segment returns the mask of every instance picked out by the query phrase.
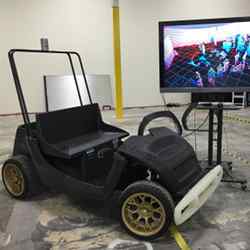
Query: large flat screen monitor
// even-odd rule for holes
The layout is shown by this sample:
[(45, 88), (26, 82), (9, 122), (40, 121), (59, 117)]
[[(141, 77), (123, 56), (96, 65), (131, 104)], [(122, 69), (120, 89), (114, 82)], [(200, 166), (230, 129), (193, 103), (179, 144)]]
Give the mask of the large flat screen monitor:
[(160, 22), (159, 25), (160, 66), (160, 88), (161, 92), (233, 92), (250, 91), (250, 17), (243, 17), (239, 18), (229, 18), (201, 20), (176, 21)]

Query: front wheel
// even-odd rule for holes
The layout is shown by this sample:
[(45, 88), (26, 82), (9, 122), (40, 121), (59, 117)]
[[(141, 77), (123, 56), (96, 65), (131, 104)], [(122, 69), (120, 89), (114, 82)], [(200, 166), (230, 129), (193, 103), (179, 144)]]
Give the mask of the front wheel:
[(32, 162), (28, 157), (21, 155), (17, 155), (19, 156), (14, 156), (6, 161), (3, 165), (2, 170), (2, 178), (5, 188), (9, 194), (13, 197), (17, 199), (22, 199), (29, 198), (41, 192), (42, 188), (40, 181), (36, 173)]
[(170, 225), (173, 221), (173, 215), (174, 203), (172, 198), (168, 191), (163, 187), (156, 183), (148, 181), (139, 181), (132, 184), (125, 189), (122, 194), (120, 200), (120, 217), (121, 223), (130, 234), (140, 239), (145, 240), (152, 240), (157, 238), (167, 231)]

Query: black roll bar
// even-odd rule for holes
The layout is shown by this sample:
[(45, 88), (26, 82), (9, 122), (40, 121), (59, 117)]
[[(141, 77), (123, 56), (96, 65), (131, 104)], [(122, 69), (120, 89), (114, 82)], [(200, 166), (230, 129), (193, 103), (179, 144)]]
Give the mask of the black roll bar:
[(76, 56), (78, 59), (83, 77), (84, 77), (85, 85), (88, 94), (89, 100), (92, 105), (92, 100), (87, 80), (82, 61), (81, 57), (78, 52), (72, 51), (51, 51), (53, 50), (46, 51), (42, 50), (20, 49), (11, 49), (8, 54), (8, 56), (12, 73), (15, 85), (22, 114), (26, 130), (28, 136), (30, 136), (31, 132), (30, 131), (30, 122), (29, 115), (22, 88), (14, 56), (17, 53), (28, 53), (49, 54), (64, 54), (68, 57), (73, 76), (75, 83), (80, 103), (81, 106), (83, 106), (82, 98), (80, 92), (79, 85), (77, 80), (76, 73), (72, 58), (72, 55)]

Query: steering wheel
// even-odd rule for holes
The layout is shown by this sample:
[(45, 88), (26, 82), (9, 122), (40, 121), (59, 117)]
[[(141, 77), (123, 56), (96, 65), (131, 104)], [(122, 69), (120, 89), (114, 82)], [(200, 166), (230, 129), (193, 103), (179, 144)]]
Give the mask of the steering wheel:
[[(139, 126), (138, 130), (138, 134), (139, 136), (143, 136), (145, 132), (147, 125), (152, 121), (158, 118), (170, 118), (173, 122), (175, 126), (176, 130), (176, 133), (181, 136), (182, 134), (182, 127), (179, 121), (175, 115), (170, 111), (158, 111), (145, 116)], [(162, 127), (161, 128), (162, 130)]]

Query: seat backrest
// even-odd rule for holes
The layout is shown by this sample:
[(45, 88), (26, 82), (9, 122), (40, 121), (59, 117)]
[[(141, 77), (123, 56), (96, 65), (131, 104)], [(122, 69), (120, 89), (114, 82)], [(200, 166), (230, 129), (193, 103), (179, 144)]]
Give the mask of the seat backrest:
[(92, 104), (88, 105), (61, 110), (45, 113), (41, 113), (36, 115), (37, 127), (39, 135), (43, 137), (47, 142), (51, 144), (55, 144), (69, 139), (78, 137), (92, 132), (97, 131), (101, 123), (102, 119), (98, 104)]

